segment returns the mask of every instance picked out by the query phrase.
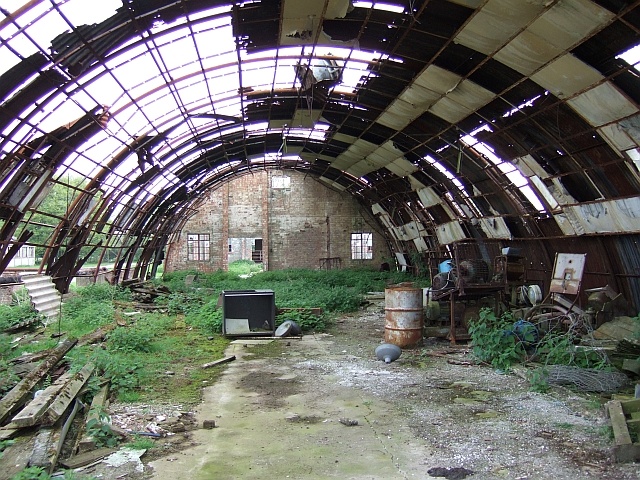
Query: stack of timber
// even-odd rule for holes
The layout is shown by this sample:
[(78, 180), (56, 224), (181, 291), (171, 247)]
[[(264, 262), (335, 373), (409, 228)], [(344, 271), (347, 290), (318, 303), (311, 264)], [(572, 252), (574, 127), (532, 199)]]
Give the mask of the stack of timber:
[(640, 399), (627, 400), (629, 401), (613, 400), (609, 401), (605, 406), (608, 417), (609, 416), (614, 434), (614, 457), (616, 462), (634, 462), (640, 460), (640, 443), (638, 440), (640, 433)]
[[(13, 360), (14, 363), (37, 364), (14, 386), (0, 400), (0, 441), (20, 436), (27, 440), (9, 445), (2, 453), (10, 471), (4, 472), (0, 476), (7, 474), (9, 478), (28, 466), (38, 466), (51, 474), (60, 462), (59, 458), (71, 427), (77, 414), (85, 408), (83, 397), (87, 391), (85, 386), (96, 370), (95, 364), (89, 362), (76, 372), (66, 371), (56, 377), (54, 373), (64, 362), (64, 357), (73, 347), (81, 343), (92, 343), (104, 338), (105, 329), (101, 329), (78, 340), (74, 338), (63, 340), (55, 347), (47, 351), (23, 356)], [(77, 439), (73, 441), (73, 453), (77, 450), (81, 438), (87, 443), (92, 441), (85, 436), (81, 437), (82, 425)], [(108, 388), (104, 387), (100, 394), (93, 397), (95, 402), (107, 400)], [(49, 378), (56, 379), (45, 388)]]

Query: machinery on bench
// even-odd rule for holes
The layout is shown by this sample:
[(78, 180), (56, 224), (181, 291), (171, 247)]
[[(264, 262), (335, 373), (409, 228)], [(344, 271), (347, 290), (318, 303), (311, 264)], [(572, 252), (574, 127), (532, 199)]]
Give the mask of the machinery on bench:
[(432, 273), (431, 300), (437, 302), (445, 310), (448, 303), (449, 329), (448, 337), (453, 344), (467, 335), (467, 320), (477, 315), (482, 307), (495, 308), (496, 314), (500, 314), (505, 300), (505, 295), (516, 290), (510, 286), (517, 284), (522, 285), (525, 280), (525, 264), (519, 252), (511, 248), (502, 249), (498, 242), (460, 242), (450, 245), (449, 258), (434, 259), (437, 265), (432, 265)]

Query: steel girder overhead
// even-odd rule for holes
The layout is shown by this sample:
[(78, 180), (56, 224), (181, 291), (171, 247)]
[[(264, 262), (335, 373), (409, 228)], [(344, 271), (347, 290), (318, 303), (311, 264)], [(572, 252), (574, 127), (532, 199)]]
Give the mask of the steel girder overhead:
[[(348, 192), (374, 211), (395, 251), (425, 254), (464, 239), (490, 239), (524, 244), (547, 272), (555, 251), (588, 251), (595, 283), (610, 283), (640, 306), (638, 238), (640, 231), (640, 151), (639, 80), (633, 48), (640, 42), (640, 3), (622, 0), (415, 0), (372, 2), (340, 0), (226, 1), (204, 0), (10, 0), (4, 3), (0, 25), (0, 271), (5, 271), (19, 248), (27, 244), (37, 247), (40, 269), (53, 276), (61, 292), (87, 260), (115, 264), (116, 279), (153, 274), (165, 247), (198, 207), (201, 193), (256, 169), (294, 169), (307, 172), (333, 188)], [(64, 191), (60, 214), (42, 206)]]

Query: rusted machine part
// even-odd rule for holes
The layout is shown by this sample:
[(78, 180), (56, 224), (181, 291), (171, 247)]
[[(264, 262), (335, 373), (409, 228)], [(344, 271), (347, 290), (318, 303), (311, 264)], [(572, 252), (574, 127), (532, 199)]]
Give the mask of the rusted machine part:
[[(534, 323), (532, 319), (537, 311), (549, 310), (559, 312), (555, 314), (556, 316), (559, 314), (565, 315), (568, 313), (568, 309), (559, 305), (551, 304), (539, 304), (531, 307), (524, 315), (524, 320)], [(543, 313), (534, 316), (542, 315), (546, 315)], [(551, 314), (551, 312), (547, 312), (547, 314)]]

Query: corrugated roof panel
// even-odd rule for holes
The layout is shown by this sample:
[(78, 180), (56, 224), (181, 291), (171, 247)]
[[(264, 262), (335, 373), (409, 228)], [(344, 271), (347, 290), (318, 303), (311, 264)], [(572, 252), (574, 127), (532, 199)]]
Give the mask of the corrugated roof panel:
[(341, 154), (339, 158), (333, 159), (331, 166), (336, 169), (340, 170), (344, 170), (352, 165), (356, 163), (361, 160), (356, 159), (353, 157)]
[(337, 132), (333, 134), (333, 139), (345, 143), (350, 144), (354, 143), (357, 139), (357, 137), (338, 132)]
[(374, 151), (378, 146), (365, 140), (357, 139), (349, 148), (338, 156), (336, 160), (332, 162), (332, 166), (335, 168), (347, 170), (349, 168), (362, 161), (368, 155)]
[(568, 205), (576, 203), (576, 199), (567, 191), (565, 187), (562, 183), (561, 178), (556, 177), (551, 179), (552, 185), (548, 187), (551, 194), (556, 201), (561, 205)]
[[(441, 94), (417, 82), (413, 82), (400, 96), (399, 99), (409, 103), (422, 113), (427, 110), (434, 103), (440, 98)], [(459, 82), (459, 78), (451, 85), (454, 86)]]
[(597, 29), (610, 22), (613, 17), (612, 13), (587, 0), (577, 0), (573, 2), (558, 2), (551, 8), (545, 12), (524, 31), (517, 36), (495, 55), (495, 59), (526, 75), (530, 74), (550, 61), (558, 55), (574, 46), (578, 42)]
[(426, 185), (423, 183), (413, 175), (410, 175), (407, 177), (410, 183), (412, 190), (416, 191), (416, 192), (422, 188), (426, 188)]
[(460, 121), (468, 116), (476, 110), (490, 102), (496, 95), (492, 92), (487, 90), (473, 82), (466, 80), (460, 83), (444, 97), (431, 107), (430, 112), (447, 121), (455, 123)]
[(534, 175), (529, 177), (530, 180), (536, 188), (537, 191), (543, 196), (545, 200), (552, 210), (556, 210), (558, 207), (558, 202), (553, 195), (550, 190), (542, 180), (538, 176)]
[(441, 198), (431, 187), (426, 187), (418, 190), (416, 192), (422, 203), (425, 207), (429, 207), (437, 205), (443, 202)]
[(525, 30), (495, 54), (494, 59), (525, 75), (530, 75), (539, 68), (561, 54), (563, 50), (549, 43), (547, 39), (539, 36), (529, 30)]
[(400, 177), (405, 177), (418, 170), (418, 167), (404, 158), (398, 158), (391, 163), (386, 166), (386, 168), (396, 175)]
[(379, 148), (374, 152), (367, 156), (365, 160), (377, 169), (385, 167), (390, 163), (397, 158), (397, 155), (382, 148)]
[(624, 128), (618, 123), (613, 123), (615, 124), (606, 125), (598, 129), (599, 134), (605, 139), (610, 146), (620, 154), (624, 151), (632, 148), (636, 148), (638, 145), (630, 135), (629, 130)]
[(504, 218), (500, 217), (487, 217), (483, 218), (480, 218), (479, 221), (480, 226), (486, 234), (488, 238), (499, 239), (511, 239), (512, 235), (505, 222)]
[(545, 39), (551, 44), (563, 50), (569, 49), (578, 42), (591, 34), (591, 33), (609, 23), (615, 17), (610, 11), (589, 0), (573, 0), (571, 1), (558, 1), (546, 12), (533, 22), (529, 29), (532, 32)]
[(435, 231), (438, 240), (441, 245), (445, 245), (450, 244), (454, 242), (466, 239), (464, 232), (461, 226), (457, 220), (438, 226)]
[(431, 65), (421, 73), (403, 93), (393, 102), (389, 106), (383, 114), (378, 118), (377, 122), (394, 129), (402, 129), (425, 112), (443, 95), (458, 85), (463, 78), (438, 66)]
[(413, 239), (414, 244), (418, 252), (425, 252), (429, 250), (429, 249), (426, 243), (422, 237), (418, 237), (418, 238)]
[(524, 2), (520, 0), (489, 0), (457, 36), (454, 41), (488, 55), (498, 50), (515, 35), (524, 28), (544, 10), (548, 0), (532, 0)]
[(399, 98), (391, 104), (387, 110), (378, 118), (377, 122), (383, 125), (401, 130), (419, 116), (426, 110), (409, 102)]
[(555, 60), (530, 77), (531, 79), (550, 92), (559, 98), (566, 98), (585, 90), (595, 84), (601, 82), (604, 78), (598, 71), (580, 60), (571, 54), (566, 54)]
[(553, 215), (553, 217), (557, 224), (560, 228), (563, 234), (573, 236), (577, 233), (574, 228), (574, 224), (571, 220), (573, 217), (573, 212), (563, 213), (565, 212)]
[(351, 145), (347, 151), (349, 153), (363, 158), (370, 154), (378, 148), (378, 145), (371, 142), (365, 141), (367, 140), (358, 139)]
[(427, 231), (421, 223), (416, 221), (412, 221), (399, 227), (402, 232), (403, 232), (403, 236), (405, 240), (412, 240), (418, 238)]
[(325, 2), (318, 2), (314, 0), (287, 0), (283, 2), (282, 25), (280, 40), (281, 45), (298, 45), (302, 43), (313, 43), (315, 37), (322, 25), (320, 21), (321, 18), (331, 18), (344, 17), (348, 10), (350, 4), (350, 0), (329, 0), (326, 11), (322, 12), (325, 6)]
[(593, 126), (600, 126), (634, 114), (638, 113), (638, 108), (612, 84), (607, 82), (587, 91), (567, 101), (570, 106), (572, 107)]
[(381, 114), (376, 121), (382, 125), (397, 130), (402, 130), (408, 123), (407, 118), (399, 114), (395, 113), (391, 111), (393, 106), (396, 102), (394, 102), (389, 109)]
[(590, 234), (615, 233), (635, 233), (640, 232), (640, 196), (635, 198), (582, 204), (563, 208), (565, 213), (569, 214), (573, 224), (577, 221), (584, 233)]
[(527, 155), (513, 159), (513, 163), (525, 176), (530, 177), (534, 175), (544, 179), (550, 176), (531, 155)]
[(376, 167), (376, 165), (369, 161), (363, 159), (344, 170), (350, 174), (356, 177), (360, 177), (378, 169), (380, 167)]
[(443, 95), (458, 85), (462, 79), (462, 77), (452, 72), (440, 67), (433, 65), (432, 64), (419, 75), (414, 80), (413, 84), (423, 87), (438, 94)]

